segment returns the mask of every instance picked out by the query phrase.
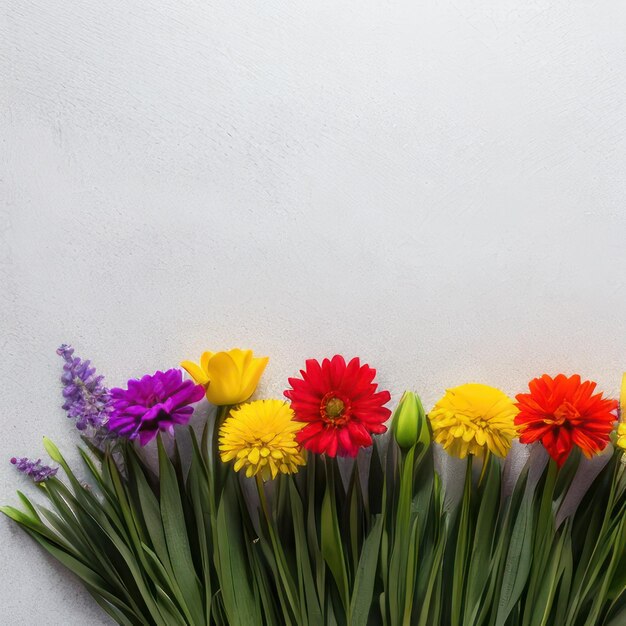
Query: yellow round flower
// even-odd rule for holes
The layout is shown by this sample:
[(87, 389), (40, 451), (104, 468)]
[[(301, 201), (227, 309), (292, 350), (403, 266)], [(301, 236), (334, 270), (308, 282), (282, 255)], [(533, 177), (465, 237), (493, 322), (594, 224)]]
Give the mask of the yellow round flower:
[(276, 477), (278, 473), (288, 474), (298, 472), (298, 467), (306, 464), (299, 445), (296, 440), (296, 434), (304, 424), (293, 420), (293, 412), (289, 405), (280, 400), (260, 400), (245, 404), (233, 410), (220, 428), (219, 437), (219, 448), (222, 461), (227, 462), (235, 459), (234, 470), (239, 471), (245, 467), (247, 477), (258, 475), (264, 480)]
[(235, 405), (248, 400), (255, 390), (262, 374), (269, 360), (269, 357), (255, 358), (252, 350), (231, 349), (233, 350), (214, 353), (210, 352), (203, 352), (199, 365), (190, 361), (185, 361), (180, 364), (190, 375), (196, 383), (205, 387), (207, 399), (213, 404), (220, 406)]
[(451, 455), (464, 459), (468, 454), (481, 455), (487, 450), (503, 458), (510, 449), (512, 439), (518, 434), (513, 419), (518, 412), (512, 400), (500, 390), (483, 384), (472, 383), (463, 385), (447, 390), (445, 395), (437, 403), (428, 416), (431, 422), (434, 440), (441, 444)]

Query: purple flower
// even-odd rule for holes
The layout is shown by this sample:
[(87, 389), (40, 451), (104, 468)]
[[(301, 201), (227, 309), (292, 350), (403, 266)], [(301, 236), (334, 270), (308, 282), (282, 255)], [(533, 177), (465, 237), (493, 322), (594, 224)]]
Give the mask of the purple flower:
[(32, 461), (25, 457), (21, 458), (14, 457), (9, 460), (14, 466), (15, 464), (17, 470), (33, 478), (34, 481), (38, 483), (56, 475), (58, 468), (53, 468), (42, 464), (40, 459)]
[(76, 420), (76, 428), (82, 431), (91, 426), (96, 430), (101, 429), (107, 423), (109, 415), (112, 409), (109, 391), (103, 384), (103, 376), (97, 376), (95, 368), (91, 367), (89, 359), (85, 361), (73, 356), (74, 350), (71, 346), (64, 344), (57, 349), (57, 353), (65, 359), (62, 377), (64, 402), (63, 409), (67, 411), (68, 417)]
[(119, 435), (132, 439), (139, 438), (140, 445), (144, 446), (156, 436), (159, 430), (173, 434), (175, 424), (187, 424), (194, 409), (189, 405), (204, 398), (204, 388), (189, 380), (183, 381), (181, 370), (171, 369), (165, 372), (159, 371), (152, 375), (145, 375), (139, 380), (128, 380), (128, 389), (114, 388), (110, 390), (113, 407), (107, 426)]

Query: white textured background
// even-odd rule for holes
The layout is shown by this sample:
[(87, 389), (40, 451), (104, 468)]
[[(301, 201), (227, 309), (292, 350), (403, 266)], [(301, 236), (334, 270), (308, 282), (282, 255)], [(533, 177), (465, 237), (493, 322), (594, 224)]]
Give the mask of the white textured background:
[[(242, 345), (272, 356), (263, 391), (277, 395), (305, 358), (341, 352), (367, 358), (396, 398), (404, 387), (415, 387), (430, 405), (446, 387), (473, 379), (516, 393), (537, 373), (578, 370), (615, 395), (626, 360), (626, 4), (617, 1), (561, 0), (233, 1), (190, 0), (96, 1), (3, 0), (0, 27), (0, 195), (0, 319), (1, 501), (15, 503), (14, 489), (28, 487), (7, 461), (11, 455), (41, 455), (41, 436), (46, 433), (69, 452), (77, 437), (59, 407), (57, 343), (68, 341), (106, 373), (111, 384), (197, 356), (202, 350)], [(86, 594), (4, 518), (0, 522), (2, 623), (78, 625), (108, 623)]]

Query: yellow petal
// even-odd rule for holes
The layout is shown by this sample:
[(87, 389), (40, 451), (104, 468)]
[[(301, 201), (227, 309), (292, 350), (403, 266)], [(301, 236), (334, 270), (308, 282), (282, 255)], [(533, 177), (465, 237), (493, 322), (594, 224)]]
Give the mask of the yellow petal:
[(210, 402), (216, 405), (221, 406), (239, 404), (242, 400), (240, 390), (240, 375), (236, 365), (230, 355), (225, 352), (218, 352), (211, 357), (207, 365), (207, 373), (209, 381), (209, 386), (207, 390), (207, 397)]
[(206, 351), (201, 355), (200, 364), (201, 368), (205, 371), (209, 370), (208, 369), (208, 364), (214, 353), (207, 351)]
[(293, 412), (283, 400), (260, 400), (253, 402), (241, 404), (232, 409), (220, 429), (219, 445), (222, 457), (227, 454), (230, 460), (235, 460), (235, 470), (245, 468), (248, 476), (256, 475), (268, 480), (283, 472), (285, 466), (290, 472), (296, 472), (299, 465), (304, 465), (305, 461), (299, 444), (295, 439)]
[(190, 361), (183, 361), (181, 365), (188, 373), (192, 377), (196, 383), (205, 386), (208, 384), (209, 380), (207, 375), (205, 371), (197, 364)]
[(228, 350), (228, 353), (231, 357), (236, 365), (240, 373), (244, 372), (248, 364), (252, 359), (253, 354), (252, 350), (242, 350), (238, 348)]
[(242, 394), (246, 400), (253, 394), (268, 363), (270, 357), (265, 357), (263, 358), (255, 358), (250, 361), (242, 376)]

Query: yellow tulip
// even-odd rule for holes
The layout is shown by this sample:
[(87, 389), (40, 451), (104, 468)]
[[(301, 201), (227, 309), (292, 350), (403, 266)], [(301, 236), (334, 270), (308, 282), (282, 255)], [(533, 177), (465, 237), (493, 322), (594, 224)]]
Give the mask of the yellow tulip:
[(248, 400), (255, 390), (262, 374), (269, 360), (269, 357), (255, 358), (252, 350), (233, 349), (214, 353), (205, 351), (200, 358), (200, 365), (187, 360), (180, 364), (197, 383), (205, 387), (207, 399), (213, 404), (220, 406), (235, 405)]

